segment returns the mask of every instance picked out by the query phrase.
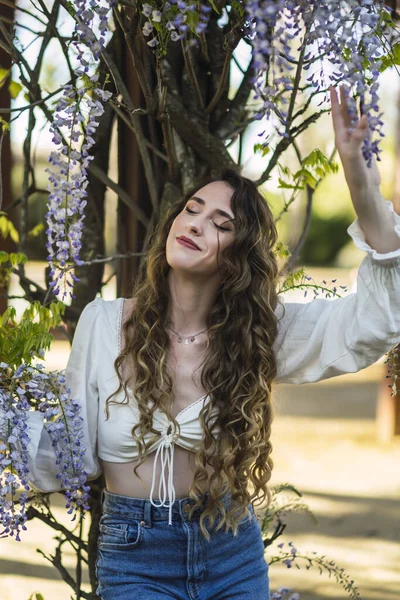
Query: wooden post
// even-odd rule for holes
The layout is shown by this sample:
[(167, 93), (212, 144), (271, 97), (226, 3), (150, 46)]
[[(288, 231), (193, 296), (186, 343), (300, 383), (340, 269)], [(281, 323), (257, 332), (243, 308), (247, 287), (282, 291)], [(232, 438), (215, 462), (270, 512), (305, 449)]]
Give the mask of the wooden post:
[[(143, 166), (135, 136), (122, 120), (118, 118), (118, 182), (131, 198), (150, 220), (154, 215)], [(132, 210), (120, 200), (118, 201), (117, 246), (118, 253), (141, 252), (146, 235), (146, 228), (136, 217)], [(122, 57), (122, 72), (124, 82), (136, 107), (143, 107), (145, 104), (139, 81), (131, 57), (124, 44), (120, 50), (126, 54)], [(132, 257), (118, 262), (117, 269), (117, 296), (130, 297), (134, 278), (140, 262), (140, 257)], [(143, 133), (151, 142), (153, 147), (164, 152), (162, 132), (160, 125), (154, 116), (150, 115), (141, 116)], [(162, 184), (164, 177), (165, 166), (158, 156), (152, 154), (152, 160), (156, 183), (161, 197)], [(141, 55), (146, 49), (139, 46), (138, 50)]]
[[(11, 183), (11, 175), (12, 161), (10, 137), (10, 133), (6, 132), (3, 138), (1, 162), (0, 169), (0, 176), (2, 180), (2, 205), (0, 205), (0, 210), (4, 210), (12, 202)], [(8, 28), (11, 35), (11, 26), (6, 23), (12, 23), (14, 19), (14, 7), (4, 4), (2, 7), (3, 25)], [(11, 101), (7, 83), (0, 88), (0, 107), (6, 108), (10, 108)], [(3, 314), (8, 305), (7, 296), (8, 286), (3, 284), (0, 278), (0, 314)], [(15, 245), (9, 237), (5, 239), (0, 235), (0, 249), (9, 253), (15, 250)], [(3, 50), (0, 45), (0, 65), (6, 69), (11, 69), (11, 58), (9, 54)], [(9, 123), (10, 120), (10, 113), (2, 113), (2, 118)]]
[[(392, 390), (388, 385), (393, 385), (393, 381), (392, 377), (386, 378), (389, 370), (385, 369), (385, 374), (380, 384), (378, 392), (376, 417), (377, 433), (378, 440), (385, 443), (391, 441), (394, 436), (400, 436), (400, 381), (398, 381), (397, 388), (397, 394), (391, 395)], [(400, 89), (397, 98), (397, 112), (396, 149), (394, 177), (394, 185), (393, 202), (395, 211), (400, 215)], [(400, 364), (398, 364), (397, 371), (400, 371)]]
[[(385, 377), (381, 380), (378, 392), (377, 405), (377, 436), (379, 441), (385, 443), (390, 442), (394, 436), (400, 436), (400, 392), (399, 388), (394, 395), (391, 395), (392, 389), (388, 386), (393, 384), (393, 380), (391, 377), (387, 378)], [(397, 371), (400, 367), (400, 361), (397, 361)], [(400, 381), (398, 381), (396, 386), (400, 387)], [(387, 370), (385, 370), (385, 375), (388, 375)]]

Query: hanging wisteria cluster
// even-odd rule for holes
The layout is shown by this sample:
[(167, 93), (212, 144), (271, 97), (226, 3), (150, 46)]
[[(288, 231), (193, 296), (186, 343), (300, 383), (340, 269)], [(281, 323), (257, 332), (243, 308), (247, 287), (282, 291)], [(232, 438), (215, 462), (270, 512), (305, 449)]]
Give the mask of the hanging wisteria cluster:
[[(103, 104), (112, 93), (93, 87), (99, 76), (95, 75), (88, 79), (92, 85), (91, 90), (94, 98), (83, 98), (88, 91), (88, 86), (76, 90), (72, 85), (64, 85), (64, 93), (57, 103), (54, 119), (50, 130), (53, 135), (52, 141), (58, 149), (52, 151), (49, 158), (51, 166), (45, 170), (50, 174), (47, 188), (50, 193), (48, 197), (47, 228), (47, 240), (48, 259), (50, 267), (51, 286), (55, 295), (61, 294), (60, 285), (63, 283), (62, 300), (64, 300), (77, 278), (68, 268), (70, 261), (77, 265), (83, 264), (80, 258), (82, 232), (84, 223), (87, 192), (87, 168), (93, 157), (88, 153), (94, 142), (93, 134), (99, 123), (98, 119), (104, 112)], [(78, 125), (84, 121), (81, 111), (81, 104), (85, 104), (88, 110), (88, 116), (84, 134)], [(84, 143), (78, 148), (81, 138), (84, 138)], [(65, 138), (61, 135), (65, 130)]]
[[(30, 406), (24, 389), (19, 385), (15, 386), (12, 391), (4, 385), (6, 373), (9, 367), (6, 363), (0, 363), (1, 382), (0, 391), (0, 522), (5, 528), (0, 533), (0, 537), (7, 535), (13, 536), (15, 533), (15, 540), (20, 541), (19, 533), (21, 528), (25, 531), (27, 492), (31, 489), (28, 482), (30, 473), (28, 462), (28, 446), (30, 439), (27, 433), (28, 426), (27, 419)], [(16, 507), (15, 500), (16, 494), (21, 485), (25, 491), (19, 494), (19, 508)]]
[(253, 81), (256, 91), (255, 99), (262, 98), (263, 105), (256, 118), (270, 117), (272, 111), (280, 111), (283, 128), (278, 130), (278, 134), (288, 138), (291, 116), (288, 111), (289, 100), (294, 88), (295, 52), (302, 49), (302, 67), (305, 72), (315, 65), (315, 70), (305, 79), (317, 92), (328, 89), (329, 82), (335, 85), (345, 81), (347, 87), (348, 102), (353, 128), (358, 121), (357, 98), (362, 112), (368, 115), (369, 130), (362, 147), (363, 156), (370, 167), (374, 155), (379, 161), (379, 138), (383, 136), (381, 115), (379, 111), (378, 80), (381, 64), (382, 43), (377, 30), (378, 22), (383, 29), (381, 19), (382, 3), (371, 0), (299, 0), (250, 0), (245, 4), (249, 25), (249, 36), (251, 40), (257, 74)]
[(29, 483), (33, 478), (29, 468), (28, 453), (28, 446), (31, 440), (28, 434), (29, 426), (29, 416), (34, 408), (43, 414), (45, 428), (50, 438), (58, 471), (56, 478), (60, 480), (60, 489), (64, 491), (69, 515), (75, 511), (72, 521), (76, 519), (76, 512), (80, 509), (89, 510), (88, 501), (90, 488), (86, 484), (87, 474), (84, 469), (83, 460), (86, 450), (81, 444), (83, 419), (80, 415), (81, 406), (78, 402), (69, 398), (70, 391), (65, 385), (65, 376), (60, 372), (47, 373), (41, 364), (32, 365), (24, 363), (14, 370), (6, 362), (0, 362), (0, 441), (0, 471), (0, 522), (4, 528), (0, 533), (0, 537), (13, 536), (20, 542), (20, 529), (26, 530), (26, 505), (31, 487)]
[[(111, 11), (115, 4), (114, 0), (107, 1), (106, 6), (86, 0), (75, 0), (72, 4), (76, 10), (75, 16), (74, 45), (77, 51), (77, 59), (81, 66), (75, 70), (81, 85), (79, 88), (68, 84), (63, 87), (63, 94), (56, 104), (53, 121), (49, 131), (53, 134), (53, 142), (57, 149), (52, 151), (48, 159), (52, 167), (46, 169), (49, 175), (47, 188), (49, 192), (48, 203), (48, 211), (46, 215), (48, 260), (50, 267), (50, 286), (57, 297), (62, 291), (62, 301), (68, 296), (74, 297), (72, 291), (74, 284), (78, 279), (71, 270), (71, 264), (76, 265), (82, 264), (80, 256), (87, 192), (87, 169), (93, 157), (88, 152), (95, 142), (93, 135), (99, 124), (98, 118), (104, 113), (104, 103), (113, 95), (97, 86), (98, 74), (88, 75), (90, 69), (97, 70), (101, 51), (105, 43)], [(93, 33), (95, 23), (99, 31), (99, 38)], [(82, 115), (86, 110), (86, 118)]]

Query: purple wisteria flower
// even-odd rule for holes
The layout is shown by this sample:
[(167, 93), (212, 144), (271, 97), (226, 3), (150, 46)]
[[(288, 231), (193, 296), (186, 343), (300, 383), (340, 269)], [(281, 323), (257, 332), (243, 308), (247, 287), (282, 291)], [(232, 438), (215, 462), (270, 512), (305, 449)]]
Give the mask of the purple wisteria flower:
[[(98, 74), (88, 75), (90, 68), (98, 71), (100, 54), (105, 45), (110, 12), (115, 5), (115, 0), (110, 0), (103, 6), (90, 0), (74, 0), (71, 5), (76, 8), (75, 16), (76, 20), (73, 45), (77, 51), (77, 59), (81, 66), (75, 71), (83, 86), (76, 88), (69, 84), (63, 86), (63, 94), (57, 103), (50, 131), (53, 135), (53, 143), (58, 148), (50, 153), (49, 160), (51, 167), (45, 170), (50, 174), (47, 188), (50, 193), (48, 198), (47, 227), (47, 246), (51, 280), (50, 287), (56, 296), (62, 292), (62, 301), (68, 296), (74, 297), (72, 290), (77, 278), (72, 271), (72, 266), (83, 264), (80, 256), (85, 206), (87, 194), (87, 168), (93, 157), (88, 154), (95, 141), (93, 135), (99, 124), (98, 120), (105, 110), (103, 104), (113, 95), (97, 86)], [(96, 26), (99, 32), (98, 38), (94, 32)], [(87, 116), (82, 115), (85, 108)]]
[(79, 403), (69, 397), (70, 391), (65, 385), (65, 378), (62, 372), (45, 373), (41, 364), (32, 365), (25, 363), (15, 369), (1, 361), (0, 369), (0, 523), (4, 528), (0, 533), (0, 537), (15, 536), (16, 541), (20, 541), (20, 529), (26, 530), (26, 505), (31, 487), (32, 474), (30, 470), (28, 448), (31, 441), (29, 434), (29, 415), (35, 409), (43, 413), (44, 425), (50, 438), (54, 454), (54, 461), (58, 468), (56, 478), (60, 480), (60, 487), (65, 493), (69, 515), (75, 511), (72, 521), (76, 519), (76, 511), (84, 509), (89, 510), (88, 500), (90, 487), (86, 484), (87, 474), (83, 465), (83, 459), (86, 451), (81, 442), (83, 436), (81, 410)]
[[(364, 157), (370, 167), (373, 155), (380, 161), (378, 140), (372, 140), (373, 135), (383, 136), (381, 114), (378, 107), (378, 79), (381, 62), (382, 42), (376, 29), (382, 8), (380, 4), (366, 0), (349, 0), (345, 3), (335, 0), (274, 0), (250, 0), (245, 6), (248, 19), (248, 36), (251, 41), (257, 74), (253, 81), (256, 91), (255, 99), (262, 98), (263, 104), (255, 118), (270, 117), (272, 110), (280, 112), (280, 121), (285, 127), (277, 132), (284, 137), (288, 137), (291, 124), (289, 118), (289, 97), (293, 89), (294, 79), (293, 72), (296, 59), (294, 55), (293, 40), (299, 38), (302, 50), (303, 69), (307, 71), (315, 64), (315, 68), (305, 80), (317, 91), (329, 89), (326, 80), (335, 85), (345, 81), (354, 94), (349, 94), (349, 104), (353, 127), (357, 124), (358, 114), (355, 96), (359, 99), (361, 111), (369, 116), (369, 133), (364, 141), (362, 149)], [(322, 67), (324, 58), (331, 64), (332, 72)]]
[[(27, 493), (30, 489), (28, 481), (30, 471), (28, 465), (27, 450), (30, 439), (27, 433), (27, 412), (30, 408), (25, 391), (21, 386), (17, 385), (12, 393), (4, 385), (4, 379), (2, 376), (0, 390), (0, 522), (4, 529), (0, 534), (0, 538), (15, 535), (16, 541), (20, 541), (20, 529), (26, 530), (26, 503), (28, 498)], [(9, 371), (9, 365), (0, 362), (0, 374)], [(25, 491), (19, 493), (19, 507), (14, 502), (17, 490), (22, 486)]]
[[(101, 51), (105, 46), (105, 39), (108, 31), (108, 27), (111, 11), (117, 4), (116, 0), (106, 0), (102, 7), (101, 2), (95, 2), (92, 0), (72, 0), (71, 4), (76, 9), (75, 16), (77, 20), (74, 32), (79, 40), (74, 44), (82, 54), (82, 48), (85, 47), (91, 50), (95, 61), (98, 61)], [(93, 31), (97, 28), (99, 32), (99, 37), (98, 39)]]
[(271, 598), (271, 600), (300, 600), (300, 594), (296, 592), (292, 593), (291, 594), (291, 589), (286, 587), (280, 586), (276, 591), (272, 593)]
[[(81, 442), (83, 435), (82, 425), (83, 419), (80, 415), (81, 405), (75, 400), (70, 398), (70, 391), (65, 385), (65, 375), (59, 372), (54, 372), (49, 374), (41, 374), (49, 384), (49, 389), (38, 404), (38, 408), (44, 415), (47, 426), (47, 431), (50, 437), (59, 470), (56, 478), (61, 480), (61, 487), (65, 492), (65, 497), (67, 501), (68, 514), (72, 513), (80, 507), (89, 510), (88, 500), (90, 487), (86, 485), (87, 475), (82, 461), (86, 451)], [(78, 490), (84, 490), (81, 495)], [(72, 520), (76, 518), (75, 514)]]
[[(57, 103), (54, 120), (50, 130), (53, 135), (53, 142), (58, 149), (51, 152), (49, 159), (51, 166), (45, 169), (49, 174), (47, 189), (49, 190), (47, 220), (47, 240), (48, 259), (50, 267), (51, 286), (55, 295), (61, 294), (60, 284), (64, 284), (62, 299), (64, 300), (77, 277), (68, 268), (69, 263), (82, 264), (80, 257), (81, 241), (87, 194), (87, 167), (94, 156), (90, 156), (89, 151), (95, 141), (92, 135), (98, 125), (98, 117), (104, 113), (103, 102), (110, 97), (112, 93), (92, 88), (93, 99), (83, 97), (86, 89), (75, 90), (71, 85), (65, 85), (64, 94)], [(88, 114), (85, 132), (81, 131), (78, 126), (84, 119), (81, 114), (82, 104), (87, 108)], [(66, 139), (69, 133), (69, 142), (64, 142), (60, 134), (66, 128)], [(89, 80), (96, 84), (98, 76), (94, 76)], [(78, 143), (81, 137), (85, 138), (80, 148)]]
[[(200, 3), (196, 1), (190, 0), (186, 2), (182, 0), (170, 0), (161, 7), (157, 6), (156, 2), (142, 4), (141, 14), (143, 19), (142, 28), (143, 35), (147, 37), (153, 34), (153, 36), (147, 43), (150, 48), (157, 48), (156, 52), (163, 57), (166, 53), (167, 44), (170, 40), (174, 42), (185, 38), (189, 29), (197, 36), (206, 31), (212, 7), (205, 3)], [(193, 13), (196, 17), (190, 20), (190, 27), (187, 22), (189, 13)], [(196, 43), (196, 37), (190, 40), (191, 44)], [(157, 24), (156, 28), (153, 24)]]

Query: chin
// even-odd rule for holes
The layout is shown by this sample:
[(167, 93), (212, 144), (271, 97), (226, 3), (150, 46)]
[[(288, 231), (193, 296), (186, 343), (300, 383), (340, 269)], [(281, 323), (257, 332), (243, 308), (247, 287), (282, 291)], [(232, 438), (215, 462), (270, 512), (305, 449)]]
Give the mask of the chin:
[(194, 258), (199, 258), (195, 251), (181, 251), (180, 247), (177, 243), (177, 247), (166, 248), (166, 260), (170, 267), (176, 269), (190, 270), (195, 262)]

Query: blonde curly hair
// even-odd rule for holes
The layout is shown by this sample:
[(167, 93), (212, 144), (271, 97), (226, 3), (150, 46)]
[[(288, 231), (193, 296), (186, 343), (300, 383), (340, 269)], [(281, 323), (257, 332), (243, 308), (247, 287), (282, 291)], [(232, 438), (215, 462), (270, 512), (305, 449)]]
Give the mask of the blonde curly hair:
[[(210, 539), (205, 520), (213, 527), (219, 512), (220, 518), (217, 530), (223, 526), (237, 535), (239, 523), (248, 512), (247, 506), (255, 500), (270, 502), (271, 493), (267, 486), (273, 467), (270, 438), (273, 415), (271, 384), (277, 373), (276, 357), (273, 348), (278, 332), (278, 321), (275, 311), (279, 299), (277, 292), (278, 267), (274, 249), (277, 239), (277, 232), (272, 212), (253, 182), (230, 168), (213, 177), (208, 177), (168, 209), (150, 235), (145, 262), (135, 283), (132, 295), (136, 300), (134, 309), (124, 324), (125, 344), (114, 364), (120, 386), (107, 400), (107, 419), (109, 403), (119, 403), (110, 399), (122, 389), (125, 393), (124, 403), (128, 401), (127, 382), (122, 379), (121, 370), (124, 360), (129, 356), (135, 376), (132, 390), (140, 412), (140, 420), (131, 430), (138, 447), (138, 463), (133, 472), (146, 460), (148, 447), (161, 435), (153, 426), (152, 414), (159, 408), (164, 410), (179, 432), (179, 425), (170, 412), (173, 401), (171, 378), (167, 371), (167, 356), (169, 337), (165, 328), (169, 298), (167, 275), (170, 267), (166, 259), (166, 242), (172, 223), (190, 197), (203, 186), (214, 181), (224, 181), (233, 189), (231, 208), (235, 217), (235, 237), (232, 243), (218, 254), (224, 274), (215, 302), (207, 318), (209, 340), (201, 374), (201, 384), (209, 395), (211, 401), (203, 406), (199, 419), (204, 432), (199, 452), (195, 456), (196, 469), (188, 495), (195, 501), (189, 515), (204, 504), (199, 526), (205, 538)], [(207, 503), (198, 483), (209, 479), (209, 493)], [(220, 500), (228, 489), (231, 494), (231, 506), (227, 511)], [(147, 445), (143, 437), (150, 432), (154, 434)], [(151, 395), (156, 389), (160, 395), (155, 402)], [(210, 478), (206, 467), (211, 464), (214, 471)], [(218, 435), (212, 434), (217, 424), (220, 431)], [(154, 404), (149, 409), (149, 398)]]

